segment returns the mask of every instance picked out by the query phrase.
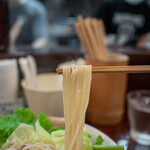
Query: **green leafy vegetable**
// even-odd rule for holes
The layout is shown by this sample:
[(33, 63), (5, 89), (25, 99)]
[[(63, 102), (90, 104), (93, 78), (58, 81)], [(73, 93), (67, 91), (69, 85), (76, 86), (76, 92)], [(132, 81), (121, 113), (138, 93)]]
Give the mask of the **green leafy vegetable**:
[[(58, 150), (64, 150), (64, 140), (65, 130), (60, 130), (52, 132), (52, 134), (51, 135), (56, 147), (57, 147)], [(93, 143), (92, 145), (91, 137), (87, 131), (83, 131), (83, 137), (82, 150), (93, 150)]]
[(58, 130), (62, 130), (64, 128), (60, 126), (59, 126), (57, 127), (56, 127), (52, 129), (51, 128), (51, 132), (57, 131)]
[(110, 146), (106, 145), (93, 145), (93, 150), (124, 150), (124, 146), (118, 145), (108, 145)]
[(42, 113), (40, 113), (34, 120), (34, 125), (36, 121), (39, 120), (40, 125), (49, 133), (51, 133), (51, 129), (50, 128), (54, 126), (52, 122), (53, 121), (49, 121), (46, 115)]
[[(49, 121), (45, 114), (40, 113), (37, 117), (33, 112), (33, 111), (28, 108), (19, 108), (15, 110), (14, 110), (13, 114), (4, 116), (0, 116), (0, 149), (7, 139), (6, 147), (7, 146), (11, 145), (9, 144), (15, 144), (10, 142), (14, 142), (14, 137), (15, 135), (16, 139), (15, 143), (23, 142), (28, 143), (29, 139), (31, 143), (42, 141), (42, 142), (54, 144), (56, 147), (64, 149), (64, 130), (59, 130), (63, 128), (61, 127), (53, 128), (54, 124), (50, 121)], [(95, 144), (92, 143), (90, 134), (84, 130), (83, 135), (83, 145), (82, 150), (122, 150), (125, 148), (122, 146), (106, 146), (102, 145), (103, 141), (104, 141), (102, 137), (100, 136), (97, 137), (96, 142)], [(20, 140), (20, 135), (21, 134), (23, 139), (27, 141)], [(28, 136), (25, 135), (28, 134)]]
[(93, 150), (124, 150), (124, 146), (118, 145), (102, 145), (104, 141), (104, 139), (99, 135), (98, 137), (97, 135), (96, 142), (97, 143), (93, 144)]
[(96, 145), (103, 145), (101, 144), (105, 141), (104, 140), (100, 135), (98, 137), (97, 135), (96, 141)]
[(16, 121), (17, 122), (29, 124), (34, 120), (35, 116), (35, 115), (32, 110), (28, 108), (24, 108), (20, 107), (20, 108), (14, 110), (14, 113), (11, 115), (7, 115), (9, 116), (9, 120)]
[[(50, 129), (54, 126), (52, 122), (48, 120), (48, 119), (45, 114), (39, 114), (36, 118), (36, 116), (31, 109), (27, 108), (23, 108), (21, 107), (14, 110), (13, 114), (8, 115), (4, 116), (0, 116), (0, 149), (2, 146), (6, 141), (6, 140), (13, 132), (21, 123), (28, 124), (34, 126), (36, 121), (39, 120), (41, 126), (49, 133), (50, 133), (54, 130), (58, 130), (56, 129)], [(58, 129), (60, 129), (59, 127)]]

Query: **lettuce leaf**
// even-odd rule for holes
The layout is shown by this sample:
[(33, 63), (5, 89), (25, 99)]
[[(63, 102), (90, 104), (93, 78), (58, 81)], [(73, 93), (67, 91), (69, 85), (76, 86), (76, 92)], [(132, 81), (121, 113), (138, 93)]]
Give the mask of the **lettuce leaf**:
[(35, 128), (35, 123), (38, 119), (39, 121), (41, 126), (49, 133), (50, 133), (55, 129), (50, 129), (54, 126), (52, 122), (53, 121), (49, 121), (46, 115), (41, 113), (37, 117), (32, 110), (28, 108), (23, 108), (21, 107), (14, 110), (13, 114), (8, 115), (4, 116), (0, 116), (0, 149), (4, 143), (5, 143), (7, 139), (20, 124), (22, 123), (34, 126)]
[(18, 146), (24, 144), (30, 144), (28, 143), (32, 144), (40, 142), (47, 144), (51, 144), (54, 145), (54, 143), (52, 139), (51, 134), (50, 134), (40, 125), (39, 120), (37, 120), (34, 127), (31, 125), (26, 124), (22, 123), (18, 126), (14, 132), (8, 137), (5, 143), (2, 147), (4, 149), (8, 148), (13, 145), (14, 145), (14, 144)]
[(35, 125), (35, 123), (38, 119), (40, 124), (48, 133), (51, 133), (51, 128), (54, 127), (53, 122), (48, 120), (47, 116), (45, 114), (41, 113), (34, 119), (33, 125)]
[[(52, 134), (51, 135), (56, 147), (57, 147), (58, 150), (64, 150), (65, 149), (64, 146), (64, 140), (65, 130), (60, 130), (52, 132)], [(83, 137), (82, 150), (93, 150), (93, 144), (92, 143), (90, 134), (86, 131), (83, 131)]]
[(97, 135), (96, 142), (95, 144), (98, 145), (103, 145), (101, 144), (105, 141), (104, 140), (100, 135), (98, 137)]

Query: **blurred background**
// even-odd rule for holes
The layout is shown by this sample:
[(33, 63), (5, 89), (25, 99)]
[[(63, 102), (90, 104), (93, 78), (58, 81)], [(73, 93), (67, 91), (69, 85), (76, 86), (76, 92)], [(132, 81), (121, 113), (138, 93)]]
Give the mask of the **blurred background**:
[[(75, 24), (79, 15), (85, 18), (88, 17), (95, 17), (103, 20), (106, 33), (106, 42), (108, 51), (115, 52), (128, 55), (130, 58), (129, 65), (146, 65), (150, 64), (150, 38), (149, 34), (150, 26), (149, 0), (139, 0), (135, 1), (131, 0), (117, 0), (115, 5), (114, 1), (108, 0), (33, 0), (0, 0), (0, 59), (14, 58), (18, 58), (22, 56), (33, 55), (37, 61), (38, 73), (49, 72), (54, 72), (58, 65), (67, 61), (75, 60), (81, 57), (85, 58), (86, 54), (84, 47), (80, 41), (75, 29)], [(127, 91), (138, 89), (150, 89), (150, 74), (129, 74)], [(120, 17), (117, 11), (124, 12), (124, 16)], [(23, 78), (22, 74), (19, 69), (20, 80)], [(132, 15), (125, 15), (130, 14)]]
[[(38, 65), (38, 71), (41, 72), (54, 71), (58, 64), (68, 60), (76, 59), (79, 57), (85, 56), (85, 52), (83, 47), (76, 33), (74, 25), (77, 21), (77, 16), (80, 15), (84, 17), (95, 17), (100, 18), (104, 21), (106, 32), (106, 41), (109, 51), (124, 53), (130, 56), (130, 65), (143, 64), (150, 64), (150, 47), (149, 32), (150, 28), (149, 26), (150, 22), (149, 17), (149, 6), (147, 6), (149, 2), (148, 0), (144, 1), (137, 0), (137, 2), (130, 0), (117, 0), (117, 3), (115, 5), (109, 0), (104, 1), (100, 0), (30, 0), (0, 0), (0, 57), (1, 59), (13, 57), (18, 57), (30, 54), (35, 55), (36, 60)], [(138, 14), (140, 19), (137, 17), (131, 16), (131, 19), (124, 26), (120, 25), (122, 27), (116, 27), (117, 23), (111, 24), (111, 22), (105, 20), (111, 20), (109, 15), (115, 13), (115, 8), (117, 12), (118, 11), (122, 11)], [(131, 76), (132, 80), (128, 83), (132, 83), (137, 78), (136, 84), (132, 84), (131, 86), (135, 86), (137, 88), (149, 88), (149, 76), (147, 73), (144, 78), (140, 74)], [(136, 18), (134, 22), (142, 22), (141, 15), (145, 16), (144, 17), (144, 23), (137, 23), (137, 27), (133, 28), (134, 24), (130, 26), (132, 18)], [(107, 11), (107, 3), (113, 8), (111, 11)], [(114, 40), (114, 36), (118, 38), (123, 40)], [(108, 24), (113, 25), (111, 29)], [(122, 6), (119, 9), (120, 2)], [(132, 39), (128, 38), (128, 33), (131, 38)], [(129, 90), (135, 88), (129, 87)], [(145, 4), (137, 4), (141, 2)], [(118, 14), (118, 20), (120, 19)], [(129, 39), (127, 42), (126, 38)], [(134, 32), (133, 30), (138, 30)], [(130, 35), (131, 31), (133, 33)], [(120, 36), (123, 38), (118, 37)]]
[[(73, 26), (77, 19), (76, 18), (79, 14), (85, 16), (90, 16), (94, 14), (100, 2), (99, 0), (87, 1), (89, 0), (81, 0), (77, 1), (71, 0), (56, 0), (58, 1), (50, 0), (33, 0), (29, 1), (15, 0), (1, 0), (1, 18), (2, 20), (1, 25), (4, 30), (0, 31), (5, 33), (7, 43), (9, 38), (9, 44), (19, 46), (19, 51), (24, 50), (28, 50), (31, 43), (36, 37), (40, 36), (45, 38), (48, 42), (47, 48), (49, 49), (55, 47), (62, 45), (67, 45), (73, 47), (79, 47), (79, 42), (77, 37)], [(11, 35), (11, 31), (17, 22), (19, 27)], [(37, 49), (42, 48), (39, 46), (34, 46), (29, 48)], [(32, 34), (34, 34), (34, 37), (31, 37), (31, 28), (33, 29)], [(6, 36), (6, 32), (8, 33)], [(26, 27), (29, 26), (31, 27)]]
[[(150, 65), (150, 0), (0, 0), (0, 114), (7, 114), (12, 112), (16, 108), (20, 106), (28, 107), (30, 103), (26, 101), (28, 93), (33, 92), (26, 89), (26, 84), (22, 85), (21, 84), (25, 76), (19, 63), (20, 58), (25, 57), (29, 55), (33, 57), (35, 63), (37, 75), (48, 73), (56, 73), (56, 68), (65, 64), (69, 64), (76, 63), (77, 60), (90, 58), (86, 50), (86, 46), (85, 46), (76, 30), (75, 25), (79, 20), (78, 15), (82, 16), (83, 19), (92, 18), (101, 19), (103, 23), (104, 35), (104, 47), (108, 53), (115, 53), (128, 56), (128, 65)], [(104, 131), (120, 144), (129, 140), (129, 134), (128, 132), (129, 128), (127, 116), (127, 107), (126, 96), (128, 92), (141, 89), (150, 90), (150, 73), (142, 73), (140, 74), (127, 74), (123, 96), (124, 100), (123, 106), (124, 120), (117, 127), (113, 126), (112, 128), (114, 132), (110, 131), (111, 127), (105, 128), (101, 128), (97, 125), (98, 128)], [(55, 83), (52, 84), (53, 78), (47, 83), (40, 78), (43, 84), (55, 85)], [(114, 82), (112, 89), (120, 89), (120, 85)], [(135, 142), (128, 146), (131, 150), (135, 144)], [(60, 84), (59, 87), (59, 98), (62, 97), (60, 90)], [(33, 99), (40, 99), (40, 95)], [(110, 84), (107, 79), (107, 86), (111, 85)], [(121, 131), (123, 134), (123, 139), (120, 135)], [(61, 110), (61, 116), (62, 116), (64, 110)], [(40, 106), (41, 101), (39, 100), (38, 106)], [(53, 92), (52, 100), (55, 97)], [(115, 95), (119, 95), (118, 90)], [(50, 80), (43, 76), (47, 81)], [(11, 93), (9, 98), (8, 91)], [(47, 92), (47, 97), (50, 97)], [(32, 103), (35, 107), (34, 102), (33, 101)]]
[[(81, 57), (82, 58), (86, 58), (86, 52), (84, 48), (84, 44), (80, 41), (75, 29), (75, 24), (80, 14), (83, 18), (92, 17), (103, 20), (106, 33), (105, 40), (108, 51), (128, 55), (130, 59), (129, 64), (132, 65), (146, 65), (150, 64), (150, 38), (149, 34), (150, 26), (150, 9), (148, 0), (119, 0), (115, 1), (107, 0), (35, 0), (0, 0), (0, 59), (18, 58), (29, 55), (34, 56), (37, 64), (38, 73), (55, 72), (55, 69), (62, 63), (69, 61), (76, 60)], [(139, 89), (150, 89), (150, 74), (130, 74), (128, 78), (128, 84), (127, 91)], [(19, 67), (19, 78), (20, 82), (23, 77)], [(121, 16), (118, 12), (126, 14)]]
[[(110, 12), (106, 12), (107, 6), (107, 0), (103, 2), (102, 0), (81, 0), (77, 1), (73, 0), (56, 0), (58, 1), (50, 0), (30, 0), (32, 1), (24, 0), (1, 0), (1, 31), (5, 38), (1, 36), (1, 43), (9, 44), (9, 51), (14, 51), (33, 50), (37, 49), (44, 48), (49, 50), (56, 47), (61, 46), (79, 47), (80, 43), (78, 39), (74, 28), (74, 24), (77, 20), (77, 15), (82, 15), (83, 17), (87, 17), (92, 16), (103, 19), (106, 29), (107, 35), (109, 32), (109, 35), (116, 34), (118, 37), (122, 34), (126, 33), (122, 31), (126, 29), (131, 32), (136, 33), (136, 37), (134, 37), (133, 41), (123, 42), (126, 37), (122, 38), (117, 42), (114, 41), (113, 36), (107, 37), (107, 43), (110, 45), (135, 45), (135, 41), (139, 40), (139, 35), (142, 35), (142, 31), (144, 33), (149, 31), (149, 23), (146, 19), (150, 16), (145, 14), (149, 12), (144, 12), (145, 4), (142, 6), (140, 6), (138, 12), (137, 10), (132, 12), (131, 9), (138, 8), (135, 4), (131, 4), (134, 2), (123, 2), (125, 3), (130, 3), (124, 5), (132, 5), (126, 7), (124, 11), (127, 12), (137, 13), (138, 14), (143, 13), (145, 21), (142, 25), (142, 19), (141, 21), (139, 18), (140, 23), (136, 23), (136, 21), (134, 22), (136, 27), (135, 28), (130, 26), (131, 22), (127, 22), (127, 26), (121, 26), (119, 27), (121, 31), (114, 29), (117, 28), (113, 26), (111, 30), (109, 26), (108, 18), (111, 19), (111, 15)], [(135, 46), (142, 47), (149, 47), (149, 42), (144, 45), (139, 43)], [(117, 5), (120, 5), (118, 1), (113, 9), (115, 10)], [(112, 4), (108, 1), (108, 7), (112, 5), (113, 8), (113, 2)], [(136, 30), (137, 26), (139, 28), (138, 31), (133, 31)], [(146, 7), (145, 11), (149, 11)], [(116, 32), (122, 32), (119, 34)], [(142, 38), (142, 39), (143, 41), (146, 39)], [(138, 16), (137, 18), (137, 22), (138, 22)], [(146, 28), (144, 30), (141, 28)], [(139, 30), (140, 28), (143, 30)], [(128, 35), (131, 37), (132, 35)]]

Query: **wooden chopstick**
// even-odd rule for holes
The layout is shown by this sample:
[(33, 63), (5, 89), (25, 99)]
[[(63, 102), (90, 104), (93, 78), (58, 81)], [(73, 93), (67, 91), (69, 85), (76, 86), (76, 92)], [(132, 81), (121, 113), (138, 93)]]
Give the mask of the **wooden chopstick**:
[(105, 41), (105, 36), (106, 38), (105, 31), (104, 24), (102, 20), (96, 20), (98, 25), (97, 27), (99, 31), (99, 39), (101, 42), (101, 46), (104, 53), (108, 55), (107, 48)]
[(87, 51), (87, 52), (89, 56), (89, 58), (93, 58), (94, 59), (95, 58), (95, 54), (92, 48), (91, 42), (89, 37), (89, 33), (88, 35), (85, 25), (85, 22), (81, 16), (79, 16), (78, 19), (79, 28), (81, 32), (81, 36), (82, 36), (85, 42), (82, 44), (86, 47), (88, 47), (84, 49)]
[(79, 15), (78, 20), (79, 20), (75, 25), (76, 30), (79, 38), (81, 42), (85, 48), (85, 50), (86, 50), (88, 55), (89, 55), (90, 58), (95, 58), (95, 56), (92, 49), (90, 42), (90, 41), (85, 30), (83, 18), (80, 16)]
[(98, 47), (98, 54), (97, 54), (99, 59), (103, 59), (107, 57), (108, 53), (107, 54), (107, 49), (105, 44), (104, 39), (105, 38), (103, 32), (104, 32), (103, 29), (99, 23), (100, 23), (99, 20), (98, 20), (94, 18), (92, 18), (91, 22), (93, 29), (95, 32), (94, 31), (95, 36), (95, 40), (97, 43), (96, 44)]
[(85, 21), (85, 27), (87, 30), (87, 35), (89, 35), (90, 43), (91, 41), (92, 50), (94, 54), (96, 59), (98, 59), (98, 54), (99, 52), (98, 51), (99, 49), (97, 44), (96, 43), (95, 39), (91, 26), (91, 20), (92, 19), (89, 18), (85, 19), (84, 23)]
[(89, 44), (90, 49), (89, 50), (92, 55), (91, 54), (91, 58), (97, 58), (97, 55), (95, 49), (96, 46), (93, 45), (93, 41), (91, 35), (90, 28), (89, 24), (90, 26), (89, 22), (90, 24), (89, 19), (89, 18), (83, 20), (83, 18), (82, 20), (80, 16), (79, 19), (79, 23), (81, 24), (81, 28), (83, 32), (84, 30), (84, 38), (87, 42), (88, 46)]
[[(138, 66), (104, 66), (96, 67), (92, 67), (92, 73), (150, 73), (150, 65), (138, 65), (140, 66), (136, 65)], [(63, 73), (63, 69), (56, 69), (56, 71), (58, 74), (62, 74)]]

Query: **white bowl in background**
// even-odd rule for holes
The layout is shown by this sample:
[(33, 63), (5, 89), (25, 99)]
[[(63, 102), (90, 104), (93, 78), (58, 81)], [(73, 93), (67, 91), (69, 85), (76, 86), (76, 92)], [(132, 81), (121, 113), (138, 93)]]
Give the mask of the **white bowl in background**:
[(28, 86), (28, 85), (25, 79), (21, 82), (22, 88), (23, 86), (24, 91), (28, 106), (30, 108), (36, 113), (34, 114), (44, 113), (49, 116), (63, 117), (63, 104), (62, 85), (62, 77), (60, 76), (56, 73), (47, 73), (45, 74), (39, 74), (37, 78), (42, 88), (40, 89), (33, 88)]

